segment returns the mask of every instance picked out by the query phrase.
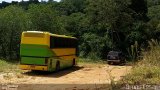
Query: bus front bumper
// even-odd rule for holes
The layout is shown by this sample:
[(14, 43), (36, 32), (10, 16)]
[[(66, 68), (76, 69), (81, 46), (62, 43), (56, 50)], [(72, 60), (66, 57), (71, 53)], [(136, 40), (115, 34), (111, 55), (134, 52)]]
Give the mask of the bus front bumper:
[(120, 60), (106, 60), (109, 62), (120, 62)]
[(46, 66), (33, 65), (19, 65), (20, 69), (27, 70), (35, 70), (44, 71), (48, 71), (48, 67)]

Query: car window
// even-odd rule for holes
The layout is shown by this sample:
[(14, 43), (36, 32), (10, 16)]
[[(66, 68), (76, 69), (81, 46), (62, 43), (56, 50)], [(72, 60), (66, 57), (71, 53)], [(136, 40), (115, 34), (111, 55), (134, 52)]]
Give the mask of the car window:
[(118, 56), (118, 53), (116, 52), (109, 52), (108, 55), (117, 56)]

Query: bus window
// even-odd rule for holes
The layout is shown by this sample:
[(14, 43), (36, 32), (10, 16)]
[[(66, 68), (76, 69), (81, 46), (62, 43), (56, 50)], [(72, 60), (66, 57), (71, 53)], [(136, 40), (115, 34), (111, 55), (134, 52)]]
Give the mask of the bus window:
[(77, 46), (77, 40), (76, 39), (68, 38), (58, 37), (50, 36), (50, 48), (76, 48)]
[(54, 48), (55, 45), (54, 44), (55, 40), (54, 42), (54, 37), (50, 36), (50, 48)]

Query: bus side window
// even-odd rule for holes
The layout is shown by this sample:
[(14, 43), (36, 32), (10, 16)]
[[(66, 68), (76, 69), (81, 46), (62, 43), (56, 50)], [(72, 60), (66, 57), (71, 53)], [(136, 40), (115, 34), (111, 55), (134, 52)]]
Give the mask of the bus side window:
[(54, 37), (50, 36), (50, 48), (54, 48)]
[(68, 48), (72, 47), (70, 46), (72, 42), (71, 43), (71, 39), (66, 40), (68, 41), (67, 48)]
[(77, 48), (77, 40), (76, 39), (66, 38), (58, 37), (50, 36), (50, 48)]

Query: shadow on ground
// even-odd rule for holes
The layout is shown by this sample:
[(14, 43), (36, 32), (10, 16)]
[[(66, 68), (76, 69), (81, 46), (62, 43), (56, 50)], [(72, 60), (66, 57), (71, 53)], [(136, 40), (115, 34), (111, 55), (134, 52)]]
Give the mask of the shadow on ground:
[(51, 77), (52, 79), (52, 77), (56, 78), (67, 75), (68, 74), (79, 70), (85, 68), (81, 66), (75, 66), (73, 67), (67, 68), (59, 71), (57, 72), (53, 72), (39, 71), (29, 71), (21, 74), (29, 75), (27, 76), (32, 76), (45, 77)]

